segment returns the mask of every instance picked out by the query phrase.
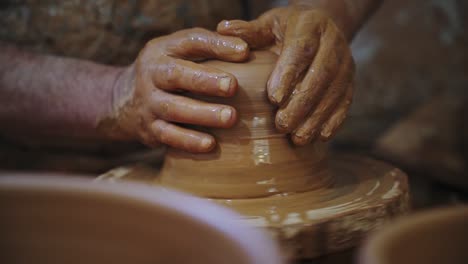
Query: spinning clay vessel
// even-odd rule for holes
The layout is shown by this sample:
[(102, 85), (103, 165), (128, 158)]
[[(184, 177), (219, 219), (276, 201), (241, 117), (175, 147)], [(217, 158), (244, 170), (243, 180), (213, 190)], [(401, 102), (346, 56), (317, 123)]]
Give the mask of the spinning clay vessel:
[(169, 148), (161, 171), (153, 177), (152, 183), (180, 190), (206, 198), (235, 210), (245, 216), (240, 220), (252, 225), (268, 229), (272, 235), (280, 241), (285, 254), (299, 258), (309, 258), (355, 246), (368, 232), (378, 227), (393, 216), (405, 213), (408, 209), (409, 199), (408, 185), (406, 175), (398, 169), (386, 164), (369, 158), (352, 155), (329, 155), (326, 143), (318, 142), (302, 147), (293, 146), (286, 135), (277, 131), (274, 124), (275, 108), (268, 101), (266, 94), (266, 84), (277, 58), (276, 54), (266, 51), (252, 52), (250, 60), (246, 63), (233, 63), (217, 61), (208, 61), (203, 64), (234, 74), (238, 80), (239, 90), (233, 98), (220, 98), (195, 96), (205, 101), (230, 105), (237, 109), (239, 120), (232, 129), (209, 129), (208, 132), (215, 136), (219, 144), (213, 152), (205, 154), (193, 154)]

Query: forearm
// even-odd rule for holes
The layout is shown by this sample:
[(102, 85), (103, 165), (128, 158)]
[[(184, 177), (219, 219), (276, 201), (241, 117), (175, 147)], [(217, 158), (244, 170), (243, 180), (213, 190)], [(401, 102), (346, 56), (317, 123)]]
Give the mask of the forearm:
[(0, 132), (24, 132), (36, 135), (66, 135), (82, 137), (94, 137), (98, 136), (96, 129), (98, 121), (111, 112), (112, 98), (112, 87), (120, 71), (119, 68), (111, 67), (74, 59), (46, 56), (24, 52), (12, 46), (0, 43)]
[(366, 21), (375, 11), (384, 0), (289, 0), (290, 4), (310, 6), (321, 8), (329, 14), (345, 34), (348, 40), (351, 41), (357, 32)]

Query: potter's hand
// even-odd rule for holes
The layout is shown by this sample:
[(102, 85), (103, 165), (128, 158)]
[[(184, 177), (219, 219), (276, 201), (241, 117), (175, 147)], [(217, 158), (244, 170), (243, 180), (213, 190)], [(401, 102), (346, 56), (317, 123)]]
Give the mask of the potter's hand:
[(113, 114), (101, 121), (100, 127), (107, 135), (117, 139), (137, 139), (149, 146), (155, 146), (162, 143), (191, 152), (208, 152), (215, 146), (215, 140), (211, 135), (185, 128), (178, 124), (191, 124), (210, 127), (228, 128), (236, 122), (236, 110), (230, 106), (207, 103), (189, 98), (176, 93), (182, 91), (200, 94), (225, 97), (233, 95), (237, 88), (237, 80), (233, 75), (214, 68), (197, 64), (191, 61), (210, 58), (214, 58), (226, 61), (244, 61), (248, 56), (248, 46), (244, 41), (236, 37), (224, 36), (202, 29), (191, 29), (177, 32), (170, 35), (154, 39), (148, 42), (133, 64), (122, 72), (115, 85), (113, 103)]
[(253, 48), (264, 48), (272, 45), (272, 50), (280, 55), (275, 68), (271, 75), (267, 85), (267, 91), (270, 101), (280, 107), (276, 115), (276, 126), (281, 131), (291, 133), (291, 138), (296, 145), (303, 145), (315, 139), (327, 140), (332, 137), (345, 118), (352, 98), (353, 90), (354, 64), (348, 44), (344, 35), (331, 19), (323, 12), (318, 9), (291, 7), (272, 9), (255, 20), (248, 22), (239, 20), (229, 21), (223, 21), (218, 24), (217, 31), (223, 35), (236, 36), (244, 40)]

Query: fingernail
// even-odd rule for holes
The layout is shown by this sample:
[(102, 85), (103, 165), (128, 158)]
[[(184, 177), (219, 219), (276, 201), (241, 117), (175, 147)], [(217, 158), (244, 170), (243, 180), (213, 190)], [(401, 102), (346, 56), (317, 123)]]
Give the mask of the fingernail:
[(281, 104), (283, 99), (283, 97), (282, 93), (278, 92), (277, 92), (273, 94), (272, 98), (275, 104)]
[(289, 132), (288, 129), (287, 115), (281, 112), (278, 112), (275, 120), (277, 129), (282, 132)]
[(231, 24), (232, 23), (228, 20), (224, 20), (219, 23), (219, 24), (224, 26), (225, 27), (229, 27)]
[(331, 132), (329, 128), (327, 127), (321, 132), (321, 136), (326, 139), (330, 138), (331, 134)]
[(236, 52), (242, 53), (240, 52), (245, 52), (248, 47), (246, 43), (241, 43), (243, 44), (237, 44), (235, 47)]
[(292, 139), (295, 145), (301, 146), (302, 145), (306, 145), (304, 144), (308, 143), (308, 137), (307, 139), (304, 135), (300, 135), (294, 134), (296, 135), (293, 135)]
[(222, 77), (218, 79), (218, 83), (219, 89), (226, 93), (230, 90), (231, 82), (231, 78), (229, 77)]
[(228, 108), (223, 108), (225, 109), (221, 110), (220, 114), (220, 118), (223, 123), (225, 123), (229, 121), (231, 119), (232, 115), (232, 110)]
[(203, 138), (201, 141), (200, 146), (202, 149), (206, 149), (210, 147), (211, 147), (211, 146), (213, 142), (211, 138)]

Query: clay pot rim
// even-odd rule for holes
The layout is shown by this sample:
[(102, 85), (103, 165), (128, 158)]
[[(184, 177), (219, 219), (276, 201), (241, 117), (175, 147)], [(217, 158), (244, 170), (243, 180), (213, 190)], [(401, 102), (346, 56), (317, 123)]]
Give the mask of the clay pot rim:
[(412, 233), (418, 230), (425, 229), (428, 225), (432, 226), (437, 225), (437, 226), (451, 223), (455, 219), (463, 218), (468, 218), (468, 205), (457, 205), (443, 208), (431, 209), (413, 214), (401, 217), (393, 223), (389, 223), (384, 229), (378, 231), (369, 237), (365, 242), (358, 255), (359, 260), (358, 263), (368, 264), (372, 263), (385, 264), (391, 264), (387, 257), (389, 251), (387, 248), (391, 247), (395, 241), (399, 241), (407, 235)]
[(208, 201), (183, 193), (165, 188), (153, 187), (138, 183), (124, 182), (114, 183), (94, 181), (88, 177), (77, 175), (72, 176), (55, 174), (51, 175), (25, 174), (14, 173), (10, 174), (0, 173), (0, 193), (6, 191), (19, 191), (52, 192), (61, 193), (95, 195), (114, 200), (120, 200), (137, 204), (139, 206), (152, 207), (156, 210), (162, 210), (184, 218), (198, 226), (206, 226), (233, 243), (251, 263), (282, 263), (279, 247), (268, 235), (261, 231), (242, 224), (232, 219), (239, 219), (240, 215), (232, 211)]

